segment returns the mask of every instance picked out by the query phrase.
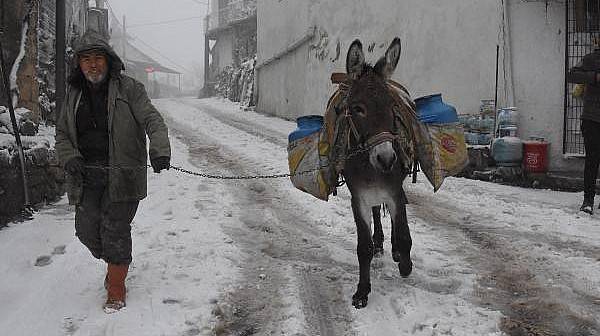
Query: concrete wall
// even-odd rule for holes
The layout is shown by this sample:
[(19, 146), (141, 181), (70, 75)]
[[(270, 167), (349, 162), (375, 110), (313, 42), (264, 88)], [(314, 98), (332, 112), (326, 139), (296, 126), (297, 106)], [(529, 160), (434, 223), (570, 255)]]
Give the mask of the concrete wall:
[(583, 171), (583, 160), (578, 158), (563, 159), (564, 84), (565, 78), (565, 7), (564, 3), (549, 2), (547, 7), (545, 2), (532, 2), (510, 1), (508, 9), (509, 14), (515, 100), (513, 104), (519, 108), (519, 136), (524, 139), (534, 136), (543, 137), (551, 143), (549, 152), (550, 170), (560, 170)]
[[(334, 89), (328, 78), (332, 72), (345, 72), (345, 59), (348, 47), (355, 38), (362, 40), (368, 62), (374, 62), (381, 57), (395, 36), (402, 38), (402, 53), (398, 67), (393, 78), (407, 86), (414, 98), (441, 91), (446, 102), (455, 106), (460, 114), (478, 114), (481, 99), (494, 99), (496, 46), (500, 46), (499, 106), (516, 106), (522, 112), (520, 118), (520, 137), (543, 136), (552, 142), (550, 169), (555, 170), (579, 170), (579, 160), (563, 160), (562, 153), (564, 80), (565, 3), (545, 2), (525, 2), (518, 0), (506, 0), (507, 8), (498, 0), (463, 0), (459, 1), (419, 0), (396, 1), (392, 0), (332, 0), (324, 1), (258, 0), (258, 61), (257, 80), (258, 98), (257, 107), (259, 111), (291, 119), (301, 115), (323, 113), (327, 100)], [(311, 26), (317, 27), (316, 36), (306, 43), (265, 66), (260, 64), (276, 55), (302, 37)]]
[[(494, 98), (495, 56), (500, 16), (498, 2), (494, 0), (469, 0), (446, 2), (435, 0), (413, 0), (405, 1), (375, 0), (367, 2), (358, 0), (306, 1), (291, 1), (265, 0), (259, 1), (258, 16), (258, 64), (271, 57), (302, 36), (312, 26), (317, 27), (317, 34), (306, 46), (295, 50), (292, 54), (282, 58), (278, 63), (286, 64), (283, 68), (289, 69), (283, 76), (291, 76), (295, 73), (305, 73), (305, 81), (296, 79), (295, 89), (289, 94), (304, 96), (305, 108), (297, 111), (297, 115), (321, 113), (333, 88), (329, 81), (330, 73), (337, 71), (345, 72), (345, 60), (347, 49), (354, 39), (359, 38), (363, 43), (368, 61), (374, 62), (383, 55), (392, 39), (397, 36), (402, 39), (403, 48), (399, 66), (393, 78), (407, 85), (414, 97), (442, 91), (447, 101), (457, 106), (461, 113), (474, 113), (478, 111), (480, 100)], [(288, 110), (283, 99), (278, 106), (263, 100), (274, 101), (273, 97), (265, 98), (273, 90), (279, 90), (279, 83), (271, 81), (269, 72), (278, 72), (277, 67), (274, 63), (259, 70), (259, 109), (269, 113), (278, 114)], [(307, 61), (304, 66), (297, 64), (297, 57), (305, 57)], [(477, 31), (476, 35), (464, 36), (469, 31)], [(296, 96), (290, 100), (303, 99)]]
[(215, 50), (218, 56), (218, 60), (217, 65), (219, 69), (223, 69), (224, 67), (233, 65), (233, 42), (234, 44), (233, 30), (222, 31), (219, 36), (218, 41), (214, 50)]

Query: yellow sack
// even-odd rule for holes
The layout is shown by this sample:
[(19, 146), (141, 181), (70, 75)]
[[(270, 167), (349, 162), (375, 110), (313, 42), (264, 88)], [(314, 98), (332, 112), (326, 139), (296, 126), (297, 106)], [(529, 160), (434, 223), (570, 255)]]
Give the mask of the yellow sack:
[(435, 191), (439, 190), (445, 178), (459, 174), (468, 164), (468, 157), (463, 128), (459, 123), (436, 124), (421, 124), (417, 125), (420, 136), (424, 141), (417, 142), (417, 157), (422, 170), (433, 187)]
[[(338, 177), (343, 167), (346, 155), (347, 147), (346, 139), (348, 130), (345, 118), (337, 113), (343, 103), (347, 86), (341, 86), (331, 97), (327, 104), (327, 108), (324, 114), (324, 122), (320, 131), (288, 143), (288, 162), (293, 185), (298, 189), (308, 193), (322, 200), (327, 201), (330, 194), (334, 193), (337, 186)], [(309, 171), (308, 173), (296, 174)]]
[(332, 180), (333, 167), (329, 165), (328, 154), (328, 147), (319, 144), (323, 130), (322, 128), (321, 131), (313, 133), (305, 137), (296, 140), (289, 143), (288, 148), (288, 160), (292, 183), (298, 189), (308, 193), (320, 199), (327, 201), (329, 195), (334, 191), (336, 179)]

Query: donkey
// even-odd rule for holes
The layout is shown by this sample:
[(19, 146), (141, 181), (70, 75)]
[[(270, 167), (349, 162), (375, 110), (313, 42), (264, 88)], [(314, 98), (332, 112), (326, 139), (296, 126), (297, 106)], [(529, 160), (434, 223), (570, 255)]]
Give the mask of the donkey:
[[(375, 253), (383, 254), (383, 235), (380, 218), (380, 205), (385, 204), (390, 212), (392, 224), (391, 236), (393, 261), (397, 262), (400, 275), (405, 278), (411, 274), (413, 265), (410, 256), (412, 241), (406, 215), (406, 198), (403, 188), (403, 182), (409, 172), (412, 163), (410, 141), (402, 141), (410, 138), (409, 126), (403, 124), (397, 115), (407, 106), (399, 106), (399, 101), (388, 88), (387, 83), (397, 66), (401, 51), (401, 43), (399, 38), (395, 38), (383, 57), (373, 66), (366, 63), (361, 42), (357, 39), (351, 44), (346, 59), (346, 68), (349, 79), (349, 86), (346, 98), (345, 113), (350, 130), (348, 144), (351, 152), (359, 153), (346, 158), (342, 172), (351, 194), (351, 204), (358, 235), (357, 253), (360, 272), (358, 287), (352, 298), (352, 305), (358, 309), (366, 307), (371, 289), (370, 278), (370, 265)], [(371, 216), (375, 223), (375, 234), (371, 236)]]

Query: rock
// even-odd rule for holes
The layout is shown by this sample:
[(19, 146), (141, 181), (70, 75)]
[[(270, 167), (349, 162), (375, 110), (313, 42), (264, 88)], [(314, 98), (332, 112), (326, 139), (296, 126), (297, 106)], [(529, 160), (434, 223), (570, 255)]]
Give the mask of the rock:
[(37, 134), (38, 130), (38, 125), (37, 125), (32, 121), (28, 119), (25, 119), (20, 123), (19, 128), (21, 134), (27, 136), (34, 136)]
[(49, 154), (47, 149), (38, 147), (27, 151), (27, 155), (31, 158), (33, 164), (39, 166), (46, 166), (49, 162)]

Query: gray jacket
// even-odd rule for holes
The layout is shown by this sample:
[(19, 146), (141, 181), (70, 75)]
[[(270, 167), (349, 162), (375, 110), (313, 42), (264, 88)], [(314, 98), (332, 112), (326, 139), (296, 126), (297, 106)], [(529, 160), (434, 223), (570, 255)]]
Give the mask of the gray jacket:
[[(86, 50), (95, 49), (103, 50), (108, 56), (110, 68), (108, 95), (109, 157), (108, 189), (111, 202), (137, 201), (145, 198), (147, 194), (147, 157), (146, 134), (150, 140), (149, 149), (150, 159), (162, 156), (171, 157), (170, 145), (167, 128), (161, 115), (152, 104), (142, 84), (131, 77), (121, 74), (123, 63), (110, 46), (96, 33), (86, 33), (76, 47), (76, 53)], [(56, 148), (59, 160), (63, 166), (70, 158), (83, 156), (79, 151), (76, 126), (76, 115), (81, 95), (81, 88), (76, 84), (82, 78), (77, 59), (75, 59), (71, 77), (64, 102), (60, 110), (56, 128)], [(74, 183), (72, 179), (67, 179), (67, 191), (70, 204), (79, 204), (83, 185)]]

